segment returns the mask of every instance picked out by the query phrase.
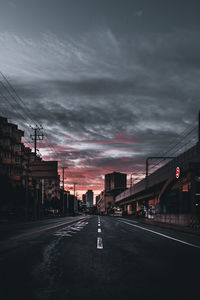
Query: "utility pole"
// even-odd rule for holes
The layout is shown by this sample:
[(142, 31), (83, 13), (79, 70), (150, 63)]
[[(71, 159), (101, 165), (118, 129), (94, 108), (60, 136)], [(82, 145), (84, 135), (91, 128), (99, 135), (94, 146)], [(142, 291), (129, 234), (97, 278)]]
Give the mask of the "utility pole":
[(35, 125), (37, 126), (33, 128), (32, 126), (31, 128), (33, 131), (35, 133), (30, 135), (31, 138), (34, 142), (34, 148), (35, 158), (36, 160), (37, 145), (37, 141), (39, 140), (43, 140), (44, 135), (42, 135), (44, 134), (39, 132), (43, 129), (42, 126), (39, 126)]
[(77, 184), (78, 183), (74, 183), (74, 212), (75, 214), (76, 206), (76, 199), (75, 188)]
[[(132, 172), (130, 175), (130, 187), (133, 187), (133, 175), (136, 175), (134, 174), (139, 175), (143, 174), (141, 175), (146, 174), (144, 172), (134, 171), (136, 172)], [(137, 177), (136, 179), (138, 179)]]
[(77, 183), (74, 183), (74, 197), (75, 195), (75, 187)]
[(26, 202), (25, 215), (26, 219), (28, 219), (29, 202), (28, 184), (29, 180), (28, 176), (27, 167), (25, 170), (25, 198)]
[(199, 112), (198, 125), (198, 142), (200, 142), (200, 110)]
[(42, 213), (44, 216), (44, 179), (45, 178), (41, 179), (42, 185), (42, 197), (41, 201), (42, 207)]
[(62, 194), (63, 198), (62, 196), (63, 200), (63, 216), (65, 211), (64, 198), (64, 172), (67, 167), (62, 167), (62, 177), (63, 181), (62, 190)]

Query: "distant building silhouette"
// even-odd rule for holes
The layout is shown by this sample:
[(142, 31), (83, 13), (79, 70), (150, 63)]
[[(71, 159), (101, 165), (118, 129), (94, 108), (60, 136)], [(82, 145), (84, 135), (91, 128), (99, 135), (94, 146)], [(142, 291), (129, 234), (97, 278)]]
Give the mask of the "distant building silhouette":
[(105, 190), (101, 192), (97, 199), (96, 206), (97, 204), (97, 211), (101, 214), (105, 214), (103, 215), (110, 214), (110, 213), (115, 205), (115, 197), (126, 189), (127, 181), (127, 174), (122, 173), (118, 172), (112, 172), (114, 173), (106, 174), (105, 177)]
[(113, 173), (105, 175), (105, 192), (108, 192), (119, 189), (123, 189), (126, 188), (127, 181), (126, 176), (127, 178), (127, 175), (119, 172), (113, 172)]
[(93, 206), (93, 200), (94, 194), (92, 190), (88, 190), (86, 193), (86, 204), (88, 208)]

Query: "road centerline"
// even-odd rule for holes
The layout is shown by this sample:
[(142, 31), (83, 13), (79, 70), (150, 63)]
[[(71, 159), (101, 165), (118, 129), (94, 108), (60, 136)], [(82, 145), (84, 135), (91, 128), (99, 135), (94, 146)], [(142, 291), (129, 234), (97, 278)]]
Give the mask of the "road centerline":
[(102, 237), (97, 237), (97, 249), (103, 249), (103, 244)]

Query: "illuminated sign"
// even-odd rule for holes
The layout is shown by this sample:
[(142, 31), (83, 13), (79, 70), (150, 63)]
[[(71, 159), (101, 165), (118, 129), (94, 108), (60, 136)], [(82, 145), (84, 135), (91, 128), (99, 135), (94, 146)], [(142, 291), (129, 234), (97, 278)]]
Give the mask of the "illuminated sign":
[(180, 176), (180, 168), (178, 166), (176, 169), (176, 178), (178, 179)]

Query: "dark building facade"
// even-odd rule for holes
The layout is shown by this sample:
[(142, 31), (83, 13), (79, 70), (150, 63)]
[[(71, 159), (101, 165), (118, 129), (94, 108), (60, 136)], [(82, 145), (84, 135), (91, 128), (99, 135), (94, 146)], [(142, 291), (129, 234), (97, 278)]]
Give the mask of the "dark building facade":
[(127, 181), (127, 174), (122, 173), (118, 172), (112, 172), (114, 173), (106, 174), (105, 177), (105, 190), (101, 192), (102, 193), (98, 196), (96, 206), (97, 204), (97, 209), (98, 213), (106, 215), (110, 213), (115, 205), (115, 197), (126, 189)]
[(94, 194), (92, 190), (88, 190), (86, 193), (86, 204), (88, 208), (93, 206), (93, 202)]
[(8, 122), (8, 119), (4, 117), (0, 117), (0, 182), (1, 192), (4, 196), (0, 198), (0, 214), (7, 215), (12, 213), (18, 216), (34, 217), (39, 216), (41, 211), (46, 207), (59, 206), (60, 190), (60, 181), (58, 173), (58, 165), (57, 161), (44, 161), (33, 153), (30, 148), (26, 147), (22, 141), (22, 137), (24, 136), (24, 132), (15, 124)]
[(86, 194), (82, 194), (82, 201), (85, 205), (86, 203)]
[(113, 172), (113, 173), (105, 175), (105, 192), (109, 192), (113, 190), (120, 189), (125, 189), (127, 184), (127, 175), (123, 173), (117, 172)]
[(23, 154), (22, 149), (23, 151), (22, 137), (24, 136), (24, 132), (22, 130), (18, 129), (18, 125), (14, 124), (8, 122), (7, 118), (1, 117), (0, 118), (0, 174), (8, 176), (9, 178), (12, 182), (12, 186), (20, 186), (21, 184), (21, 178), (23, 166)]

